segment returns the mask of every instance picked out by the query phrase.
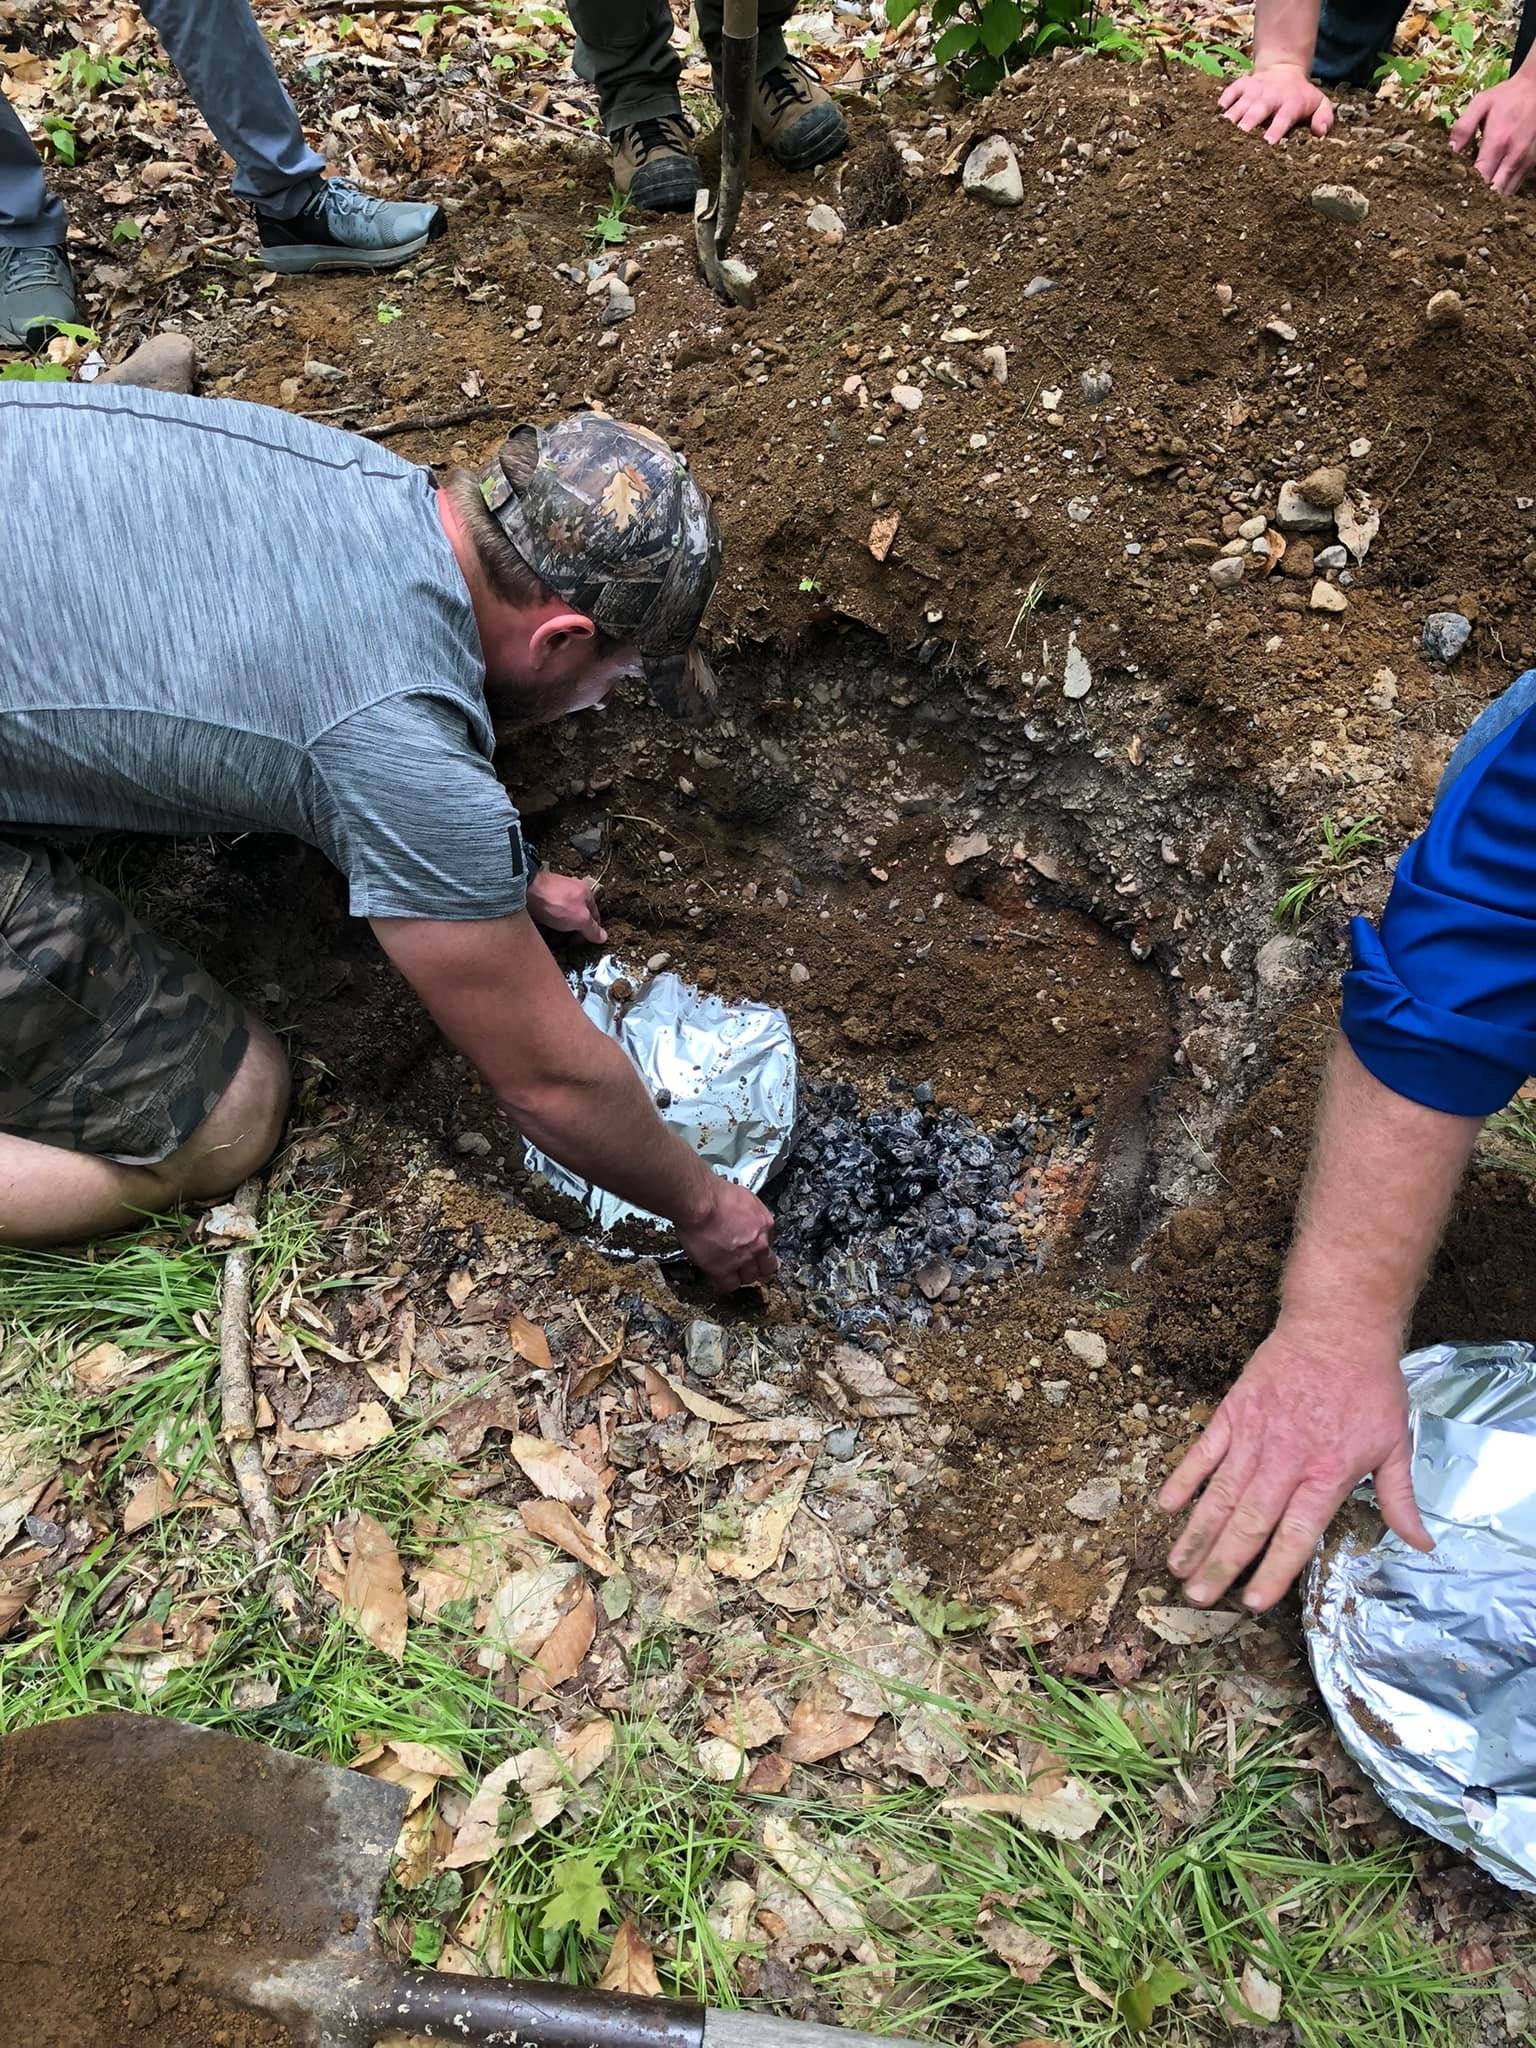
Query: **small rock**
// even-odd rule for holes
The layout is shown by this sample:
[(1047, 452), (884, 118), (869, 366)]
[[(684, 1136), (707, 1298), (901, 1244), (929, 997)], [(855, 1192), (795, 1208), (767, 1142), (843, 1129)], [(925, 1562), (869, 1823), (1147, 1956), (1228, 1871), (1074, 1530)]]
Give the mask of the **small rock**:
[(1090, 403), (1099, 403), (1108, 397), (1113, 389), (1113, 379), (1108, 369), (1090, 369), (1080, 373), (1079, 384), (1083, 398)]
[(1332, 511), (1309, 499), (1297, 482), (1289, 481), (1281, 485), (1277, 504), (1276, 523), (1286, 533), (1328, 530), (1334, 526)]
[(851, 1458), (857, 1449), (860, 1434), (856, 1428), (844, 1426), (831, 1430), (823, 1440), (823, 1447), (827, 1455), (834, 1460), (845, 1461)]
[(1445, 329), (1458, 328), (1463, 325), (1466, 315), (1465, 303), (1458, 292), (1447, 289), (1435, 293), (1428, 302), (1425, 314), (1426, 324), (1433, 329)]
[(1312, 545), (1304, 539), (1292, 539), (1288, 544), (1279, 566), (1280, 572), (1285, 577), (1296, 580), (1310, 580), (1314, 572), (1314, 555)]
[(1063, 1341), (1069, 1350), (1092, 1369), (1103, 1370), (1108, 1364), (1107, 1346), (1104, 1339), (1098, 1332), (1078, 1329), (1065, 1329), (1063, 1333)]
[(946, 864), (955, 867), (986, 856), (990, 849), (990, 839), (986, 833), (978, 831), (954, 838), (946, 848), (945, 856)]
[(464, 1132), (455, 1139), (455, 1150), (462, 1155), (483, 1158), (489, 1156), (492, 1148), (491, 1140), (483, 1134), (476, 1132)]
[(647, 970), (651, 973), (658, 973), (665, 969), (670, 964), (672, 956), (669, 951), (659, 951), (647, 959)]
[(1315, 187), (1310, 194), (1310, 205), (1315, 212), (1348, 225), (1359, 225), (1369, 214), (1369, 201), (1358, 189), (1346, 184), (1323, 183)]
[(1069, 520), (1075, 524), (1085, 524), (1092, 518), (1094, 508), (1092, 502), (1079, 498), (1074, 498), (1067, 501), (1066, 510)]
[(1320, 468), (1310, 473), (1298, 486), (1301, 496), (1311, 505), (1332, 510), (1343, 502), (1347, 488), (1347, 476), (1341, 468), (1329, 466)]
[(1234, 292), (1230, 284), (1223, 282), (1218, 282), (1213, 289), (1218, 305), (1224, 312), (1231, 309), (1234, 303)]
[(1016, 207), (1023, 203), (1024, 190), (1017, 158), (1012, 146), (1004, 135), (994, 134), (983, 139), (968, 154), (962, 170), (962, 187), (969, 196), (996, 206), (1008, 208)]
[(1025, 300), (1030, 299), (1056, 289), (1056, 282), (1053, 278), (1043, 275), (1035, 275), (1025, 288), (1022, 295)]
[(1267, 521), (1263, 515), (1258, 515), (1242, 522), (1237, 529), (1238, 536), (1247, 541), (1262, 537), (1267, 529)]
[(1267, 338), (1283, 345), (1294, 344), (1298, 337), (1296, 327), (1277, 317), (1266, 321), (1262, 331)]
[(989, 377), (999, 385), (1006, 385), (1008, 378), (1008, 361), (1006, 348), (998, 344), (993, 344), (981, 350), (981, 359)]
[(629, 291), (622, 288), (609, 294), (602, 307), (600, 315), (600, 326), (612, 327), (632, 317), (636, 309), (636, 301)]
[(1223, 556), (1210, 563), (1208, 573), (1211, 582), (1219, 588), (1232, 588), (1243, 580), (1245, 563), (1242, 556)]
[(186, 336), (175, 333), (159, 333), (148, 338), (117, 366), (103, 372), (96, 381), (106, 385), (153, 389), (162, 392), (190, 395), (195, 387), (197, 365), (194, 345)]
[(1456, 661), (1466, 646), (1471, 634), (1471, 622), (1464, 614), (1454, 611), (1442, 611), (1431, 614), (1425, 621), (1422, 637), (1423, 650), (1432, 659), (1445, 663)]
[(1072, 1381), (1065, 1379), (1057, 1380), (1041, 1380), (1039, 1384), (1041, 1394), (1048, 1405), (1061, 1407), (1067, 1404), (1072, 1388)]
[(845, 379), (841, 389), (842, 398), (850, 410), (866, 409), (870, 403), (869, 392), (864, 378), (855, 372)]
[(915, 1085), (911, 1091), (913, 1103), (919, 1107), (932, 1106), (936, 1097), (936, 1092), (932, 1083), (927, 1081), (922, 1081)]
[(569, 838), (569, 843), (573, 851), (585, 858), (595, 858), (601, 853), (604, 841), (604, 832), (601, 825), (592, 825), (572, 833)]
[(313, 386), (335, 385), (345, 381), (346, 372), (337, 367), (316, 359), (306, 359), (303, 368), (304, 380)]
[(1370, 708), (1384, 714), (1395, 712), (1399, 697), (1399, 685), (1397, 675), (1390, 669), (1384, 667), (1376, 672), (1371, 684), (1365, 693), (1365, 701)]
[(923, 402), (923, 393), (917, 386), (899, 383), (892, 386), (889, 394), (891, 402), (903, 411), (914, 412), (920, 408)]
[(1258, 949), (1255, 958), (1255, 977), (1260, 989), (1272, 994), (1287, 994), (1301, 985), (1305, 951), (1304, 941), (1289, 934), (1277, 934)]
[(1090, 1481), (1064, 1503), (1068, 1512), (1086, 1521), (1096, 1523), (1106, 1521), (1119, 1510), (1122, 1497), (1120, 1483), (1115, 1478), (1101, 1478)]
[(1069, 635), (1065, 663), (1063, 694), (1070, 699), (1077, 700), (1086, 696), (1091, 688), (1093, 679), (1091, 665), (1076, 643), (1075, 636)]
[(726, 1361), (726, 1340), (723, 1328), (709, 1321), (697, 1320), (689, 1324), (686, 1341), (687, 1366), (690, 1373), (702, 1380), (714, 1379), (723, 1371)]
[(797, 961), (790, 966), (788, 977), (791, 983), (797, 986), (805, 986), (811, 979), (811, 971), (804, 963)]
[(1222, 556), (1228, 557), (1245, 555), (1251, 551), (1249, 542), (1241, 537), (1235, 536), (1221, 547), (1220, 552)]
[(1372, 443), (1368, 436), (1360, 436), (1351, 441), (1349, 448), (1349, 453), (1352, 458), (1359, 459), (1368, 455), (1371, 451)]
[(1321, 569), (1344, 569), (1349, 565), (1350, 557), (1348, 550), (1343, 545), (1331, 544), (1317, 551), (1314, 559), (1317, 567)]
[(1042, 387), (1039, 392), (1039, 398), (1043, 409), (1048, 413), (1059, 411), (1064, 393), (1057, 387)]
[(835, 209), (829, 205), (823, 203), (812, 206), (806, 218), (806, 226), (814, 234), (834, 245), (842, 243), (846, 233), (844, 221)]
[(944, 1294), (951, 1284), (952, 1268), (942, 1260), (930, 1259), (915, 1270), (912, 1277), (919, 1290), (927, 1300), (934, 1301)]
[(750, 309), (755, 305), (758, 272), (738, 257), (727, 257), (721, 263), (722, 274), (736, 302)]
[(1315, 611), (1338, 614), (1348, 610), (1349, 601), (1343, 592), (1334, 585), (1323, 581), (1314, 583), (1310, 598), (1310, 608)]

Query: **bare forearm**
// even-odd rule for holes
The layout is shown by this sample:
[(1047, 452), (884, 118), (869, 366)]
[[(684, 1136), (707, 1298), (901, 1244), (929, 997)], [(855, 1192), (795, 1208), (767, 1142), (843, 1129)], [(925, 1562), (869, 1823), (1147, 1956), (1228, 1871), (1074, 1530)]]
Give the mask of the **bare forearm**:
[(1256, 71), (1289, 68), (1310, 74), (1318, 31), (1320, 0), (1260, 0), (1255, 17), (1254, 64)]
[(623, 1051), (594, 1031), (590, 1044), (584, 1044), (581, 1071), (523, 1087), (503, 1099), (502, 1107), (528, 1139), (563, 1165), (635, 1205), (689, 1229), (707, 1214), (713, 1199), (713, 1176), (700, 1158), (662, 1123), (637, 1073)]
[(1332, 1054), (1309, 1178), (1282, 1290), (1282, 1322), (1341, 1338), (1351, 1333), (1400, 1341), (1480, 1127), (1480, 1119), (1453, 1116), (1415, 1104), (1375, 1081), (1340, 1035)]

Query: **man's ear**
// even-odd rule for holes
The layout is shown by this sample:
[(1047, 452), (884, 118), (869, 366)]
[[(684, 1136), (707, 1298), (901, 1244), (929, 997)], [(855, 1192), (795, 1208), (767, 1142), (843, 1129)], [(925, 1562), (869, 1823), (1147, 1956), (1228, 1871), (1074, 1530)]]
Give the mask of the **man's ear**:
[(596, 632), (594, 621), (583, 614), (567, 609), (553, 612), (539, 623), (530, 634), (528, 644), (533, 661), (539, 666), (562, 654), (572, 642), (593, 642)]

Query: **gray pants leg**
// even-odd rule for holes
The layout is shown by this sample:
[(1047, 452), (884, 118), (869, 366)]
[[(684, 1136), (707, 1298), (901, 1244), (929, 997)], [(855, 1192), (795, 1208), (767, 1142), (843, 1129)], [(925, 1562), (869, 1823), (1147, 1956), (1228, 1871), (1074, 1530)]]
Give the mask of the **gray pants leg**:
[(41, 158), (17, 115), (0, 92), (0, 243), (31, 247), (63, 246), (67, 235), (67, 214), (61, 203), (46, 190)]
[[(597, 87), (605, 131), (611, 135), (626, 127), (679, 112), (679, 61), (671, 46), (672, 19), (664, 0), (568, 0), (568, 9), (577, 37), (573, 66), (578, 76)], [(787, 55), (782, 26), (793, 11), (792, 1), (771, 0), (759, 10), (759, 72), (770, 69)], [(702, 38), (712, 62), (717, 58), (722, 19), (722, 0), (702, 0), (699, 9)]]
[(306, 143), (296, 111), (278, 77), (266, 43), (247, 0), (142, 0), (141, 10), (154, 29), (208, 127), (235, 164), (234, 193), (282, 217), (298, 212), (314, 192), (314, 181), (324, 172), (324, 161)]

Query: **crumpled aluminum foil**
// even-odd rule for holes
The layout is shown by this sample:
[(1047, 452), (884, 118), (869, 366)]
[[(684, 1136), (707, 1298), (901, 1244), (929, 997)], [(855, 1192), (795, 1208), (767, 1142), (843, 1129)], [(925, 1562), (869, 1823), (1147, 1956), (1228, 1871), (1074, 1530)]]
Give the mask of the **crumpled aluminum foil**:
[[(788, 1020), (780, 1009), (748, 1002), (729, 1004), (682, 981), (677, 975), (632, 969), (611, 954), (570, 978), (586, 1016), (622, 1045), (638, 1069), (665, 1123), (717, 1170), (752, 1191), (759, 1191), (786, 1157), (793, 1136), (797, 1096), (797, 1056)], [(672, 1235), (672, 1225), (590, 1184), (528, 1144), (524, 1163), (583, 1206), (603, 1238), (625, 1222), (645, 1224), (650, 1232)], [(611, 992), (617, 983), (628, 984), (634, 999), (615, 1002)]]
[(1386, 1530), (1375, 1540), (1349, 1534), (1324, 1542), (1308, 1572), (1305, 1625), (1313, 1669), (1343, 1744), (1397, 1815), (1465, 1853), (1509, 1887), (1536, 1892), (1536, 1349), (1524, 1342), (1482, 1346), (1438, 1346), (1414, 1353), (1401, 1362), (1409, 1390), (1415, 1491), (1436, 1550), (1420, 1555)]

